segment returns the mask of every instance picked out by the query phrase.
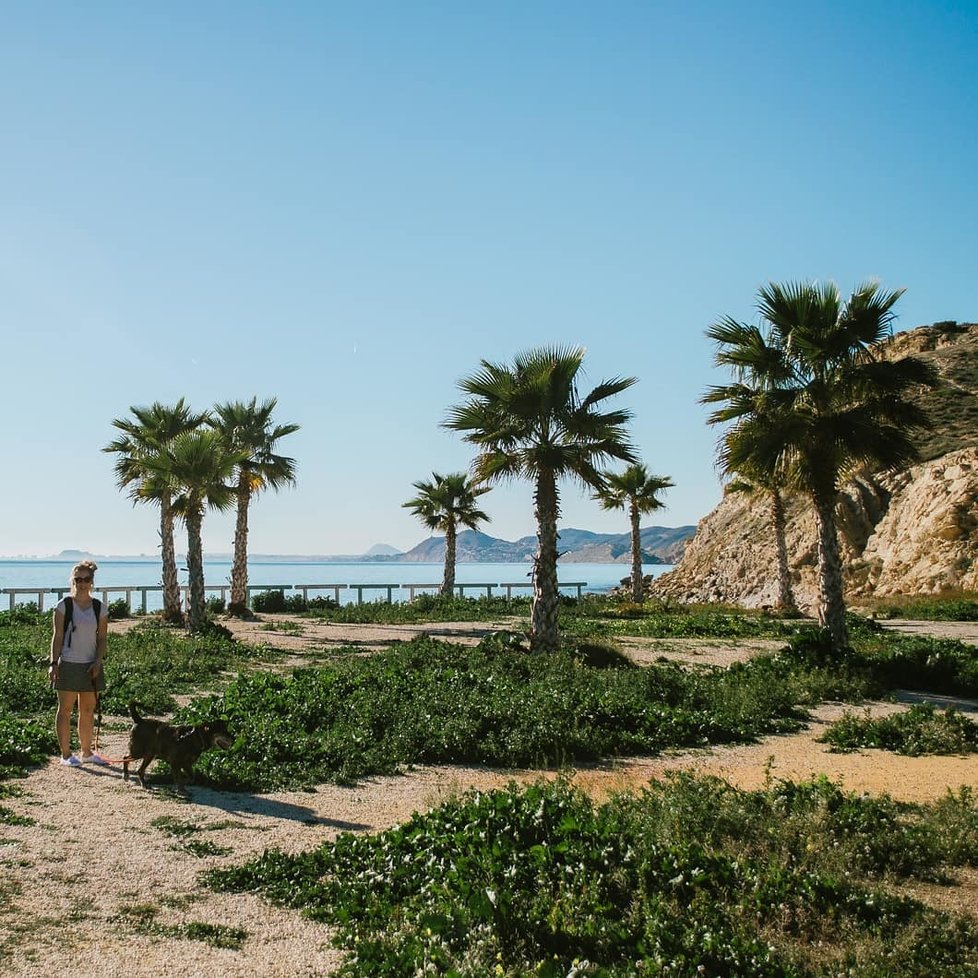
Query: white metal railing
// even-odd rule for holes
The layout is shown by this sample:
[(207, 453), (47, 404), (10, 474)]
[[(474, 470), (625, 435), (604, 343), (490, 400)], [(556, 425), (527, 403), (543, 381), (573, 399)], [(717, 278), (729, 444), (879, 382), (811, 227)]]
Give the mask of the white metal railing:
[[(308, 583), (295, 585), (281, 584), (248, 585), (247, 590), (249, 603), (254, 592), (299, 591), (306, 602), (310, 591), (332, 591), (338, 604), (341, 590), (356, 591), (356, 604), (363, 604), (363, 591), (386, 591), (386, 602), (392, 603), (394, 590), (407, 590), (409, 601), (414, 599), (416, 591), (440, 589), (440, 583), (357, 583), (343, 584), (329, 583), (319, 584)], [(110, 595), (125, 595), (127, 609), (131, 612), (133, 607), (132, 593), (140, 594), (140, 608), (143, 614), (148, 610), (147, 595), (151, 592), (162, 592), (162, 586), (137, 585), (107, 586), (93, 589), (107, 605), (110, 601)], [(14, 610), (20, 596), (34, 595), (40, 612), (44, 610), (44, 595), (56, 595), (56, 602), (69, 592), (70, 588), (18, 587), (0, 588), (0, 594), (9, 595), (9, 610)], [(494, 588), (505, 588), (507, 600), (511, 600), (513, 590), (533, 588), (531, 581), (494, 583), (456, 583), (455, 587), (459, 596), (464, 596), (466, 590), (474, 589), (485, 590), (487, 597), (491, 597)], [(230, 585), (204, 585), (205, 594), (220, 594), (221, 600), (226, 600)], [(579, 599), (588, 582), (558, 582), (558, 589), (575, 588)], [(179, 586), (185, 602), (189, 595), (189, 584)]]

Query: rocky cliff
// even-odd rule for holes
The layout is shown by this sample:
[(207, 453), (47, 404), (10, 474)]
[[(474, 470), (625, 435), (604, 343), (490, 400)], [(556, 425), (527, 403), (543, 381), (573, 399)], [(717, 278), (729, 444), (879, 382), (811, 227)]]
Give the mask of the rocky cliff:
[[(918, 439), (922, 462), (897, 473), (864, 473), (842, 489), (837, 513), (849, 601), (867, 595), (934, 593), (953, 589), (978, 590), (978, 324), (941, 323), (897, 335), (882, 348), (885, 356), (917, 355), (934, 363), (942, 379), (937, 389), (920, 394), (932, 422)], [(727, 601), (755, 607), (777, 603), (776, 559), (769, 502), (730, 492), (700, 524), (677, 569), (653, 582), (652, 593), (684, 601)], [(805, 497), (788, 498), (787, 541), (796, 599), (803, 611), (814, 612), (817, 592), (816, 539), (814, 515)]]

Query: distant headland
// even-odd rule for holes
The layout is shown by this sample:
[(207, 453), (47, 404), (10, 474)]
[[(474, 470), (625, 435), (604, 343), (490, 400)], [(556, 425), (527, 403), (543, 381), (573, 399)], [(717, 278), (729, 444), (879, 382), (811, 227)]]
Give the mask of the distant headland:
[[(389, 545), (378, 542), (363, 554), (249, 554), (249, 561), (257, 563), (294, 562), (399, 562), (433, 563), (444, 559), (444, 537), (429, 537), (407, 551), (400, 551)], [(629, 533), (613, 534), (567, 528), (559, 530), (560, 561), (567, 563), (628, 563), (630, 559), (630, 537)], [(457, 538), (457, 558), (460, 563), (514, 563), (531, 561), (536, 548), (536, 536), (526, 536), (512, 542), (475, 531), (465, 529)], [(640, 531), (644, 563), (675, 564), (681, 559), (686, 544), (695, 533), (697, 527), (688, 525), (677, 527), (647, 526)], [(44, 556), (28, 555), (6, 558), (70, 562), (88, 559), (124, 562), (140, 562), (158, 560), (157, 554), (120, 555), (104, 554), (78, 549), (65, 549), (56, 554)], [(212, 561), (231, 560), (231, 554), (207, 552), (205, 558)]]

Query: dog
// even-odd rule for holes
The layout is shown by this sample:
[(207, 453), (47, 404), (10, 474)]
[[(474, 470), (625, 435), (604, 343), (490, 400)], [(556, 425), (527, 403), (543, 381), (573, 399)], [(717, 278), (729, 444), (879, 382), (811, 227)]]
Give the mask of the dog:
[(137, 711), (137, 703), (133, 700), (129, 704), (129, 711), (133, 721), (129, 737), (128, 754), (123, 760), (124, 780), (129, 780), (129, 761), (142, 759), (137, 774), (141, 786), (146, 787), (145, 776), (149, 764), (157, 757), (169, 763), (173, 773), (174, 782), (179, 789), (191, 775), (193, 766), (203, 751), (216, 747), (226, 750), (232, 742), (226, 722), (219, 720), (193, 725), (174, 725), (162, 720), (143, 717)]

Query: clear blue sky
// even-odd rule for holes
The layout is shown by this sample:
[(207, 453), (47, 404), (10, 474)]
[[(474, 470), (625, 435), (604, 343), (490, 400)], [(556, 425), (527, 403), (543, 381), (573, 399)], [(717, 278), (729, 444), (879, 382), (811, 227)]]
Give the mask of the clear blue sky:
[[(484, 358), (506, 362), (524, 348), (553, 343), (586, 345), (587, 382), (633, 374), (640, 380), (619, 402), (635, 411), (634, 441), (651, 470), (675, 480), (655, 524), (696, 523), (720, 500), (712, 431), (697, 400), (708, 384), (722, 381), (703, 330), (723, 314), (752, 320), (756, 289), (769, 280), (832, 279), (845, 291), (871, 277), (908, 292), (898, 305), (900, 330), (943, 319), (978, 320), (978, 5), (971, 3), (484, 2), (234, 3), (6, 3), (0, 9), (0, 393), (4, 422), (4, 477), (0, 482), (0, 555), (48, 554), (70, 546), (111, 553), (155, 552), (157, 511), (132, 505), (114, 486), (110, 457), (99, 452), (130, 405), (187, 398), (199, 409), (225, 399), (278, 396), (278, 419), (303, 426), (281, 446), (299, 462), (297, 489), (259, 498), (252, 509), (252, 551), (356, 554), (381, 541), (406, 550), (427, 534), (402, 506), (415, 479), (468, 467), (470, 449), (439, 424), (459, 395), (455, 384)], [(491, 535), (512, 539), (535, 531), (529, 489), (506, 484), (484, 498)], [(625, 515), (603, 512), (574, 486), (564, 487), (562, 525), (623, 532)], [(208, 552), (230, 551), (232, 519), (209, 515), (203, 528)]]

